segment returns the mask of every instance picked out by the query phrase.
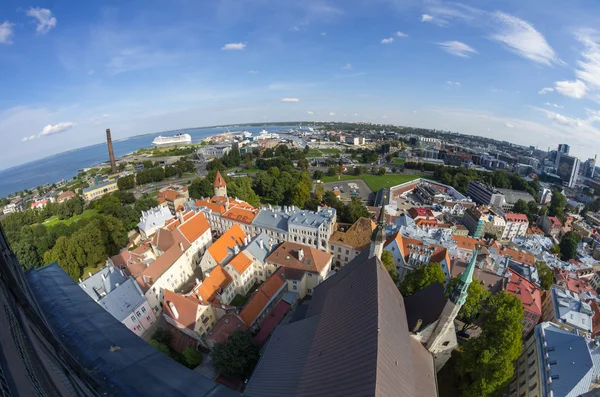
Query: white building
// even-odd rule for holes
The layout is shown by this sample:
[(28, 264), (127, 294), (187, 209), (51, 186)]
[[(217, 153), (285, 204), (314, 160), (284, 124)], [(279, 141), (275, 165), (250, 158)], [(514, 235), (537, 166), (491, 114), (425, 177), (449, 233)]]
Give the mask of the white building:
[(523, 214), (513, 213), (507, 213), (505, 217), (506, 221), (504, 231), (500, 239), (502, 241), (512, 241), (516, 237), (525, 236), (529, 226), (529, 222), (527, 216)]
[(159, 206), (146, 211), (142, 211), (142, 215), (139, 222), (137, 226), (140, 232), (141, 236), (145, 239), (150, 237), (159, 229), (165, 226), (165, 224), (174, 218), (168, 207), (163, 206)]
[(84, 280), (80, 280), (79, 285), (88, 295), (114, 317), (139, 336), (145, 331), (156, 321), (156, 317), (146, 299), (144, 294), (138, 285), (132, 277), (129, 277), (122, 271), (113, 266), (108, 266), (103, 268), (95, 274)]

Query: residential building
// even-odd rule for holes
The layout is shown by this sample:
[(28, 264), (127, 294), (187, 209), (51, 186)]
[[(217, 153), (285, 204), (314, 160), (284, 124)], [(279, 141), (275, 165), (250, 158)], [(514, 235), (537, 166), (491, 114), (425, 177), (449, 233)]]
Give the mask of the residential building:
[(143, 239), (146, 239), (150, 237), (159, 229), (165, 226), (165, 224), (174, 219), (174, 215), (170, 211), (168, 207), (158, 206), (159, 207), (152, 208), (147, 211), (142, 211), (142, 216), (140, 217), (140, 221), (137, 225), (139, 232)]
[(399, 231), (393, 239), (389, 240), (385, 245), (385, 250), (391, 252), (395, 263), (398, 276), (402, 280), (406, 273), (413, 270), (420, 265), (435, 262), (439, 263), (447, 278), (450, 278), (451, 270), (451, 263), (449, 253), (447, 248), (442, 246), (425, 243), (421, 240), (411, 238), (403, 236)]
[(203, 272), (211, 271), (215, 266), (224, 266), (235, 256), (239, 254), (244, 245), (248, 237), (240, 227), (236, 224), (219, 237), (207, 250), (206, 254), (201, 258), (200, 266)]
[(76, 197), (75, 193), (72, 193), (74, 192), (68, 190), (68, 191), (63, 192), (58, 196), (56, 200), (58, 203), (62, 203), (72, 198)]
[(431, 209), (424, 207), (413, 207), (408, 210), (408, 213), (414, 221), (416, 226), (424, 228), (429, 227), (435, 227), (438, 225), (438, 221), (435, 217)]
[(123, 271), (113, 266), (109, 265), (101, 269), (96, 273), (88, 278), (79, 282), (79, 286), (95, 301), (114, 317), (139, 336), (146, 330), (156, 321), (156, 317), (146, 299), (143, 293), (134, 279), (126, 275)]
[(281, 243), (288, 240), (288, 222), (290, 217), (290, 213), (296, 211), (295, 207), (291, 207), (291, 212), (289, 207), (279, 208), (281, 207), (269, 207), (267, 208), (261, 208), (259, 212), (252, 221), (253, 233), (265, 233), (277, 243)]
[(3, 214), (5, 215), (16, 212), (20, 212), (24, 210), (25, 208), (24, 201), (19, 197), (14, 199), (8, 204), (3, 208)]
[(527, 192), (507, 189), (498, 189), (476, 181), (470, 181), (468, 186), (467, 195), (473, 199), (477, 204), (484, 205), (491, 205), (499, 208), (505, 211), (510, 211), (518, 200), (523, 200), (526, 202), (535, 201), (533, 197)]
[(154, 234), (150, 243), (131, 252), (125, 251), (114, 257), (110, 258), (110, 262), (116, 266), (125, 270), (135, 278), (155, 313), (160, 313), (165, 289), (176, 290), (188, 280), (194, 276), (194, 270), (198, 265), (203, 254), (212, 242), (210, 227), (202, 213), (179, 213), (180, 218), (173, 221), (164, 228), (159, 230)]
[(157, 194), (157, 201), (162, 205), (166, 205), (173, 214), (183, 209), (183, 204), (189, 200), (189, 194), (187, 186), (180, 186), (174, 185), (161, 189)]
[(504, 280), (504, 290), (511, 295), (515, 296), (521, 301), (524, 311), (522, 322), (523, 326), (523, 335), (525, 336), (529, 334), (538, 323), (540, 321), (542, 314), (542, 303), (541, 292), (538, 286), (537, 286), (525, 277), (521, 276), (520, 273), (508, 271)]
[(216, 344), (222, 345), (226, 343), (230, 336), (235, 332), (241, 331), (244, 332), (248, 330), (248, 327), (238, 314), (234, 313), (227, 313), (221, 318), (207, 334), (204, 339), (209, 348), (212, 350)]
[(204, 274), (204, 279), (196, 284), (193, 290), (197, 298), (203, 302), (228, 305), (235, 296), (236, 293), (235, 286), (231, 277), (222, 266), (218, 265), (209, 272)]
[(515, 237), (520, 236), (525, 236), (529, 225), (528, 217), (524, 214), (514, 213), (507, 213), (505, 217), (506, 221), (504, 230), (501, 236), (498, 236), (501, 241), (512, 241)]
[(464, 211), (464, 214), (461, 220), (463, 225), (467, 228), (469, 232), (474, 238), (478, 238), (483, 237), (484, 233), (484, 227), (487, 219), (485, 215), (479, 209), (474, 207), (475, 208), (470, 208)]
[(432, 184), (425, 183), (421, 183), (415, 188), (414, 192), (421, 200), (425, 204), (430, 205), (435, 204), (439, 204), (443, 203), (447, 201), (448, 196), (436, 186)]
[(590, 306), (593, 312), (592, 321), (592, 327), (591, 338), (597, 338), (600, 334), (600, 304), (597, 299), (589, 299), (586, 301)]
[(288, 291), (297, 292), (300, 299), (312, 294), (317, 286), (325, 280), (331, 269), (332, 259), (332, 255), (309, 246), (288, 242), (284, 242), (273, 250), (270, 255), (266, 258), (265, 265), (265, 269), (270, 270), (274, 272), (280, 268), (285, 268), (282, 274), (288, 283)]
[(213, 230), (218, 233), (224, 233), (235, 224), (241, 227), (246, 234), (251, 234), (254, 230), (251, 225), (254, 218), (257, 214), (258, 210), (246, 202), (238, 199), (221, 196), (214, 196), (211, 198), (206, 198), (196, 201), (194, 206), (204, 213), (208, 220)]
[(118, 190), (117, 180), (109, 181), (97, 184), (93, 186), (83, 189), (82, 193), (86, 201), (90, 201), (101, 197), (105, 195)]
[(50, 201), (51, 200), (45, 199), (38, 199), (40, 200), (35, 200), (32, 202), (30, 207), (33, 209), (41, 209), (45, 207)]
[(549, 322), (544, 322), (535, 327), (534, 333), (526, 342), (522, 354), (516, 362), (514, 376), (508, 387), (508, 397), (535, 396), (554, 396), (577, 397), (598, 386), (596, 382), (599, 374), (599, 370), (596, 357), (598, 353), (596, 345), (575, 333), (569, 333)]
[(376, 224), (370, 219), (361, 217), (351, 226), (347, 225), (337, 224), (337, 230), (334, 231), (329, 239), (329, 251), (333, 256), (334, 264), (339, 267), (344, 266), (356, 257), (365, 249), (369, 246), (372, 232), (376, 228)]
[(565, 288), (557, 286), (553, 286), (549, 291), (544, 291), (542, 297), (543, 301), (542, 308), (542, 320), (554, 323), (562, 329), (569, 331), (577, 330), (586, 335), (592, 334), (592, 319), (593, 313), (589, 304), (581, 300), (578, 294), (572, 292)]
[(296, 211), (290, 214), (288, 222), (288, 241), (306, 245), (325, 251), (328, 249), (328, 241), (334, 229), (336, 221), (336, 210), (332, 208), (327, 208), (319, 207), (316, 212), (306, 210)]
[(562, 223), (557, 217), (544, 215), (544, 216), (538, 218), (538, 225), (546, 234), (558, 239), (562, 231)]
[(240, 317), (251, 330), (255, 330), (262, 321), (278, 303), (283, 295), (287, 290), (288, 283), (283, 275), (284, 269), (280, 269), (267, 278), (265, 281), (253, 294), (240, 313)]
[[(392, 396), (437, 396), (437, 386), (433, 360), (431, 355), (422, 344), (410, 336), (402, 297), (387, 271), (377, 256), (369, 258), (367, 250), (317, 287), (306, 312), (295, 317), (293, 322), (279, 325), (275, 330), (245, 390), (245, 394), (250, 397), (278, 397), (283, 395), (330, 396), (359, 395), (369, 397)], [(359, 359), (351, 359), (347, 352), (352, 352), (351, 356)]]

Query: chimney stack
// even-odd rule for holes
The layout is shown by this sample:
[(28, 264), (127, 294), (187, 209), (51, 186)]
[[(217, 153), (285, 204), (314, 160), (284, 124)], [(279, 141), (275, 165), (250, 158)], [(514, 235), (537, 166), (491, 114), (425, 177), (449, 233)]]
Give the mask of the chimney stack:
[(107, 143), (108, 149), (111, 168), (111, 173), (115, 174), (117, 170), (116, 168), (116, 164), (114, 155), (112, 142), (110, 129), (106, 129)]
[(302, 248), (298, 250), (298, 260), (302, 261), (302, 260), (304, 257), (304, 251)]

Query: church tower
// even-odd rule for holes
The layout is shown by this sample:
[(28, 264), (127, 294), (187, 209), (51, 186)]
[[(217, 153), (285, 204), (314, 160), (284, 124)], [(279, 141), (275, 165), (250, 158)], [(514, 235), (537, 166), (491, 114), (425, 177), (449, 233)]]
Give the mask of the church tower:
[(214, 196), (217, 197), (226, 197), (227, 195), (227, 189), (225, 180), (224, 180), (219, 171), (218, 171), (216, 175), (215, 180), (213, 185), (214, 189)]
[(468, 288), (472, 281), (478, 254), (478, 246), (474, 251), (470, 262), (461, 276), (458, 284), (452, 292), (444, 308), (437, 324), (433, 332), (426, 343), (426, 347), (434, 357), (436, 371), (439, 371), (449, 359), (453, 350), (457, 347), (456, 330), (455, 332), (454, 321), (463, 304), (465, 303), (468, 293)]
[(373, 231), (371, 237), (371, 241), (369, 251), (369, 259), (375, 256), (381, 259), (382, 254), (386, 240), (385, 225), (385, 208), (384, 204), (385, 200), (385, 195), (382, 200), (382, 204), (378, 218), (377, 226)]

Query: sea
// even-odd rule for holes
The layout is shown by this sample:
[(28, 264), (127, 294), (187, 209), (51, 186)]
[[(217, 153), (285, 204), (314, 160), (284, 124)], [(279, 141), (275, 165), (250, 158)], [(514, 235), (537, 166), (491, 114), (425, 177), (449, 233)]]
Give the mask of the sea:
[[(10, 194), (26, 189), (31, 189), (49, 183), (54, 183), (63, 179), (68, 180), (77, 175), (80, 169), (108, 161), (107, 143), (101, 143), (57, 154), (41, 159), (6, 169), (0, 171), (0, 197), (4, 197)], [(288, 137), (283, 133), (290, 130), (290, 126), (268, 125), (270, 126), (230, 127), (226, 129), (222, 127), (212, 128), (198, 128), (142, 135), (113, 141), (113, 150), (117, 158), (136, 151), (142, 148), (150, 148), (155, 137), (159, 135), (167, 136), (179, 133), (186, 133), (191, 135), (193, 143), (198, 143), (207, 137), (227, 132), (248, 131), (256, 136), (263, 129), (269, 132), (278, 132), (283, 137)]]

